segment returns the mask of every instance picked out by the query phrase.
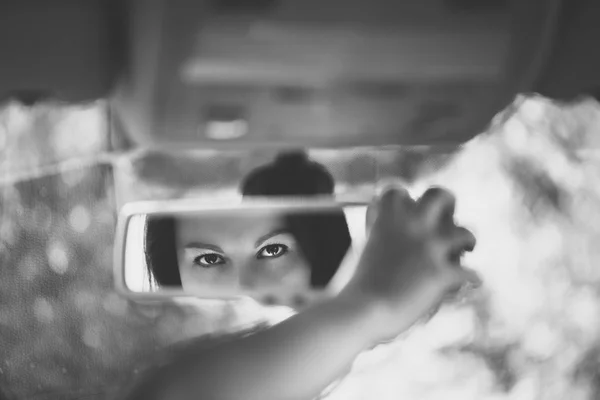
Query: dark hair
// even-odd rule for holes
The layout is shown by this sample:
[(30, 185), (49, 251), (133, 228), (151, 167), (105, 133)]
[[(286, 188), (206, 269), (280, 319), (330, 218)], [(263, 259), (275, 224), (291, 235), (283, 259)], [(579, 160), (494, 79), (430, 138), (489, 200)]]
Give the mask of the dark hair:
[[(285, 221), (288, 229), (297, 241), (301, 251), (311, 267), (311, 286), (316, 287), (323, 287), (327, 285), (336, 272), (351, 244), (351, 239), (344, 211), (340, 210), (334, 213), (317, 212), (286, 216)], [(280, 197), (300, 197), (326, 195), (333, 195), (335, 187), (333, 177), (323, 166), (309, 159), (304, 151), (294, 151), (279, 154), (273, 163), (255, 169), (242, 181), (241, 190), (243, 196)], [(182, 286), (181, 278), (177, 266), (177, 256), (175, 240), (175, 220), (170, 217), (149, 218), (146, 225), (145, 240), (146, 263), (159, 286)]]

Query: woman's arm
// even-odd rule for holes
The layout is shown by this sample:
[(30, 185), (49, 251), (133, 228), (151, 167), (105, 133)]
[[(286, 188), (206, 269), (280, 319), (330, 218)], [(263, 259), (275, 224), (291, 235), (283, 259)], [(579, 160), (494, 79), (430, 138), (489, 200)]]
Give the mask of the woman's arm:
[(194, 349), (190, 347), (187, 361), (180, 361), (159, 378), (165, 385), (157, 399), (182, 400), (202, 399), (279, 400), (314, 399), (334, 381), (347, 373), (357, 355), (377, 342), (374, 326), (376, 314), (357, 301), (341, 296), (335, 299), (322, 303), (293, 316), (275, 326), (239, 339), (222, 343), (194, 354)]

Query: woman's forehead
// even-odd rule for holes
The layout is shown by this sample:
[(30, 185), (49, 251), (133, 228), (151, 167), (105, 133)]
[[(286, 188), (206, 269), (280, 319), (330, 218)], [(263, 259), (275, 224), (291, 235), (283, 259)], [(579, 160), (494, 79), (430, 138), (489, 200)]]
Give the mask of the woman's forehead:
[(266, 234), (285, 228), (283, 221), (282, 215), (274, 212), (257, 212), (233, 213), (225, 213), (198, 215), (182, 217), (177, 217), (177, 234), (179, 242), (186, 241), (200, 241), (209, 244), (216, 244), (210, 242), (216, 242), (231, 239), (239, 240), (242, 239), (255, 240)]

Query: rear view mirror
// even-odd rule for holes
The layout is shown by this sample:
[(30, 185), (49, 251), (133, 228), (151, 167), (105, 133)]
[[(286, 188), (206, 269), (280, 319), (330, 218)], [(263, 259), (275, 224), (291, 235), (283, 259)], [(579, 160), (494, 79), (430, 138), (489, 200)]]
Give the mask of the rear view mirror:
[(131, 203), (125, 206), (120, 216), (115, 255), (115, 277), (118, 290), (130, 298), (153, 298), (179, 296), (191, 296), (207, 299), (232, 299), (248, 296), (266, 304), (290, 306), (300, 308), (337, 293), (352, 275), (355, 261), (365, 237), (366, 204), (361, 202), (338, 202), (331, 200), (308, 200), (246, 200), (237, 204), (200, 204), (196, 201), (184, 200), (157, 202)]

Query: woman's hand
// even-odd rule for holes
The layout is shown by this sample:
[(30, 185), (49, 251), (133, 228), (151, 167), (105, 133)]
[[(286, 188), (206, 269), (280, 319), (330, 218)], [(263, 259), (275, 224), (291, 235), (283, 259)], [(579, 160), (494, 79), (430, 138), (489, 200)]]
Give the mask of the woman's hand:
[(417, 201), (413, 200), (405, 189), (396, 185), (388, 187), (371, 206), (367, 214), (367, 222), (370, 233), (355, 274), (339, 296), (367, 310), (376, 317), (371, 319), (369, 332), (375, 342), (390, 340), (438, 307), (447, 295), (457, 291), (468, 283), (476, 285), (480, 283), (477, 274), (460, 266), (461, 256), (465, 251), (472, 251), (475, 246), (475, 238), (466, 228), (455, 226), (454, 219), (455, 197), (447, 191), (439, 188), (431, 188)]

